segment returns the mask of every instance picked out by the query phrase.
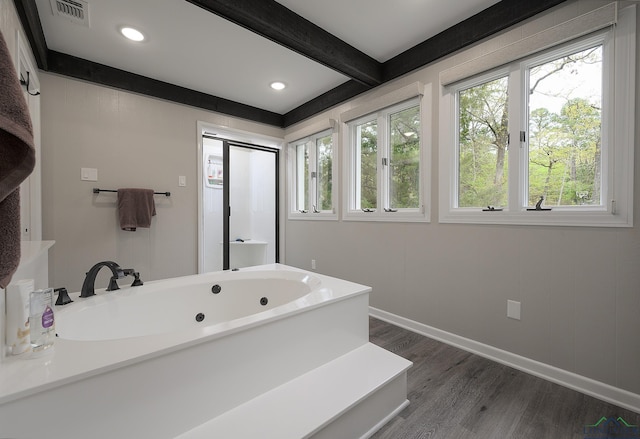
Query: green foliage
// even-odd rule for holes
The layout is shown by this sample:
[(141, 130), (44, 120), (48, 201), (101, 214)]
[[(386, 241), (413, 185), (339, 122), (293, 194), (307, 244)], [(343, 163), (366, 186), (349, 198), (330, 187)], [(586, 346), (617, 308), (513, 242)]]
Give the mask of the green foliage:
[(390, 138), (391, 143), (390, 172), (390, 208), (420, 208), (419, 192), (420, 182), (420, 141), (419, 137), (420, 129), (420, 116), (419, 107), (416, 106), (391, 115), (390, 120), (391, 129)]
[(507, 204), (507, 185), (508, 108), (507, 78), (503, 77), (459, 92), (459, 182), (458, 207), (482, 207), (490, 205), (501, 206)]
[(316, 141), (318, 161), (317, 166), (317, 194), (318, 210), (330, 210), (333, 208), (332, 195), (332, 155), (333, 151), (332, 136), (328, 135)]
[(529, 165), (529, 202), (532, 206), (543, 195), (546, 205), (575, 205), (599, 202), (600, 186), (599, 176), (600, 162), (601, 119), (600, 110), (581, 97), (568, 101), (562, 108), (559, 114), (554, 114), (545, 109), (538, 109), (532, 112), (530, 120)]
[(368, 208), (375, 209), (377, 206), (377, 150), (378, 152), (377, 141), (378, 136), (377, 129), (377, 121), (372, 121), (359, 126), (360, 138), (360, 172), (361, 208)]
[[(386, 157), (389, 165), (389, 208), (420, 208), (420, 115), (419, 106), (415, 106), (390, 115), (389, 120), (390, 131), (389, 136), (390, 157)], [(358, 133), (360, 148), (360, 208), (377, 209), (378, 187), (378, 164), (381, 158), (377, 155), (381, 151), (378, 144), (378, 127), (376, 121), (371, 121), (358, 126)]]
[[(528, 130), (529, 144), (528, 187), (529, 205), (534, 205), (543, 196), (547, 205), (576, 205), (600, 202), (601, 172), (601, 123), (600, 94), (592, 93), (593, 85), (585, 87), (586, 78), (597, 84), (599, 80), (593, 77), (579, 77), (588, 68), (601, 70), (601, 47), (595, 47), (536, 66), (530, 70), (530, 96), (536, 95), (537, 106), (531, 105)], [(484, 83), (459, 92), (459, 143), (458, 207), (502, 206), (507, 204), (506, 180), (507, 176), (508, 120), (507, 77)], [(565, 102), (561, 105), (554, 105), (558, 102)]]

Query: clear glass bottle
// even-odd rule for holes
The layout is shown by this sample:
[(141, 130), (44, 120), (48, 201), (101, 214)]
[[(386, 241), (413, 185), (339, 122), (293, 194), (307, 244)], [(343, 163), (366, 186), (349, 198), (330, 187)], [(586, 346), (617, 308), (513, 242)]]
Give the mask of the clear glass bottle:
[(33, 291), (30, 296), (30, 315), (29, 319), (30, 329), (30, 338), (33, 354), (37, 355), (48, 351), (52, 348), (55, 338), (55, 325), (53, 299), (53, 288)]

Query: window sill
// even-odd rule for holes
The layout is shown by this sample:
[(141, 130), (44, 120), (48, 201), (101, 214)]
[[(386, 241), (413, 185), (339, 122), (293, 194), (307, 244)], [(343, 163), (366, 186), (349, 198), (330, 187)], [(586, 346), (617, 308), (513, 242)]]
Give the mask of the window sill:
[(520, 211), (516, 212), (504, 211), (482, 211), (478, 209), (463, 209), (459, 210), (440, 213), (439, 223), (485, 224), (504, 225), (551, 226), (588, 227), (633, 227), (633, 220), (629, 215), (615, 214), (606, 211), (572, 212), (565, 210), (535, 211)]
[(403, 212), (399, 211), (395, 212), (386, 212), (384, 211), (380, 212), (376, 211), (372, 212), (354, 211), (349, 211), (344, 213), (343, 218), (344, 221), (359, 221), (382, 222), (429, 222), (429, 215), (422, 212)]
[(310, 212), (306, 213), (294, 212), (289, 212), (288, 219), (291, 220), (314, 221), (338, 221), (338, 214), (331, 212), (322, 212), (314, 213)]

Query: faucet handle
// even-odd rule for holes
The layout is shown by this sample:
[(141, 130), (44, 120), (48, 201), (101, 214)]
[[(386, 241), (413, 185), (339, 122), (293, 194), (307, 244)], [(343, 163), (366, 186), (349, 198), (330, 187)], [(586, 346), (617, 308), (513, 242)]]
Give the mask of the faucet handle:
[(140, 275), (139, 272), (133, 272), (134, 280), (131, 286), (141, 286), (143, 285), (143, 281), (140, 279)]
[(120, 289), (117, 283), (117, 278), (119, 277), (113, 276), (110, 278), (109, 285), (106, 289), (106, 291), (112, 291)]
[(130, 275), (130, 276), (134, 276), (134, 280), (131, 286), (139, 286), (143, 285), (143, 281), (140, 278), (140, 274), (133, 269), (123, 269), (123, 272), (125, 276)]
[(69, 297), (67, 289), (63, 287), (60, 288), (58, 288), (54, 289), (54, 292), (58, 292), (58, 297), (55, 303), (56, 306), (65, 305), (74, 301)]

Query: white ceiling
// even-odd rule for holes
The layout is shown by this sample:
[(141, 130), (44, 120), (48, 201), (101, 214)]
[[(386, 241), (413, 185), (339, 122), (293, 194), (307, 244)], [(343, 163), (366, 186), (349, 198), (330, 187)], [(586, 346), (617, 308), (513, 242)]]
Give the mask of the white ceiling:
[[(36, 0), (48, 49), (60, 52), (141, 75), (281, 114), (285, 113), (349, 80), (346, 76), (322, 65), (183, 0), (88, 0), (90, 26), (86, 27), (54, 14), (49, 0)], [(491, 0), (277, 0), (283, 5), (380, 62), (385, 61), (498, 2)], [(148, 40), (135, 44), (125, 39), (117, 32), (122, 25), (130, 25), (144, 32)], [(271, 89), (268, 84), (277, 80), (286, 83), (288, 87), (279, 93)]]

